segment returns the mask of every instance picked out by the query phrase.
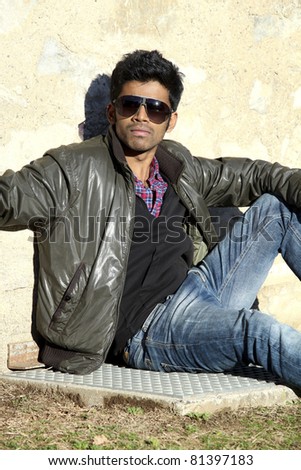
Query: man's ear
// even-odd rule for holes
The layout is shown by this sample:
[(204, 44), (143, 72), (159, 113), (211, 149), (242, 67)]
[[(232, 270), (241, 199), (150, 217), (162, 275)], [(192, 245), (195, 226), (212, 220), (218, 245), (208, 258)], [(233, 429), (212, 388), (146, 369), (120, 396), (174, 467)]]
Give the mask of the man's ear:
[(115, 108), (113, 104), (111, 103), (107, 106), (106, 110), (107, 118), (109, 122), (111, 125), (115, 124), (116, 120), (115, 113)]
[(175, 112), (171, 114), (168, 125), (166, 132), (170, 132), (174, 129), (177, 122), (178, 116), (177, 112)]

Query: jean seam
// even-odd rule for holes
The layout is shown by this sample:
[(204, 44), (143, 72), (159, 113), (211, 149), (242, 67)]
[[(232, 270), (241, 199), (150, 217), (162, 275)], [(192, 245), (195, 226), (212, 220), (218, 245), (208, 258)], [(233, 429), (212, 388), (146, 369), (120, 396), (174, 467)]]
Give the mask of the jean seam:
[[(216, 297), (220, 304), (222, 304), (220, 300), (223, 294), (223, 293), (231, 281), (232, 278), (235, 273), (239, 267), (241, 263), (247, 255), (253, 246), (256, 241), (256, 240), (253, 235), (250, 242), (248, 245), (243, 251), (240, 255), (239, 258), (232, 267), (230, 271), (228, 273), (219, 291), (219, 295)], [(286, 218), (288, 218), (285, 214), (281, 217), (279, 216), (267, 221), (266, 223), (261, 225), (260, 229), (256, 232), (256, 237), (258, 238), (261, 232), (268, 227), (271, 222), (275, 222), (275, 220)]]
[(293, 224), (291, 223), (290, 222), (288, 228), (290, 228), (294, 234), (294, 235), (299, 241), (301, 245), (301, 237), (300, 237), (298, 232), (295, 229)]
[[(214, 290), (212, 289), (210, 281), (208, 280), (206, 275), (202, 272), (202, 270), (201, 266), (199, 267), (193, 268), (189, 271), (196, 275), (200, 277), (201, 280), (204, 287), (217, 302), (221, 307), (222, 305), (219, 298), (216, 295)], [(209, 271), (208, 266), (205, 260), (203, 260), (202, 263), (202, 265), (207, 266), (208, 271)]]

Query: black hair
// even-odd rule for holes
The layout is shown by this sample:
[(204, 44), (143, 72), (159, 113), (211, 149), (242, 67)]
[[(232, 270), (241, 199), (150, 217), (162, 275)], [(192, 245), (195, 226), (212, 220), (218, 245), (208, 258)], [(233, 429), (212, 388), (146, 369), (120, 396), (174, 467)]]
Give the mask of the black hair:
[(183, 91), (183, 79), (184, 75), (179, 71), (179, 68), (170, 61), (164, 58), (161, 53), (156, 50), (151, 51), (141, 50), (138, 50), (124, 55), (122, 59), (116, 65), (111, 77), (110, 97), (112, 101), (118, 97), (124, 84), (129, 81), (138, 81), (144, 83), (150, 81), (157, 81), (168, 90), (170, 103), (174, 112), (177, 108)]

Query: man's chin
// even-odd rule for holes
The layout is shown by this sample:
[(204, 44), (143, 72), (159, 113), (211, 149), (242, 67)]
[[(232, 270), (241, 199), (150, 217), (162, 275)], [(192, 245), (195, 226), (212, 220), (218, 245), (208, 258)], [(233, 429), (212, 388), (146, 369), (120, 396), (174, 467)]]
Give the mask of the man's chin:
[(132, 144), (134, 145), (128, 144), (123, 144), (124, 151), (126, 155), (132, 157), (136, 157), (143, 153), (145, 153), (152, 150), (152, 149), (156, 147), (152, 146), (145, 145), (145, 143), (141, 143), (141, 145), (137, 144)]

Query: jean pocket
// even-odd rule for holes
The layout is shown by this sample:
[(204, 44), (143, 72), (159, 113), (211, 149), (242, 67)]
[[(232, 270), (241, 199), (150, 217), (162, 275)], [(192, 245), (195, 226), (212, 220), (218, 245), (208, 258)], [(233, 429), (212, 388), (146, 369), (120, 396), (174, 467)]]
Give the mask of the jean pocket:
[(161, 363), (161, 366), (164, 372), (170, 373), (174, 372), (181, 373), (191, 373), (195, 374), (199, 373), (203, 373), (206, 371), (203, 369), (195, 367), (191, 368), (186, 366), (181, 366), (165, 363)]
[(200, 269), (201, 268), (195, 267), (194, 267), (189, 270), (189, 273), (191, 273), (198, 276), (205, 285), (206, 282), (206, 278)]
[(145, 334), (147, 331), (151, 323), (158, 314), (163, 312), (162, 311), (166, 309), (166, 304), (164, 303), (158, 303), (151, 312), (146, 319), (143, 324), (141, 328), (141, 329)]

